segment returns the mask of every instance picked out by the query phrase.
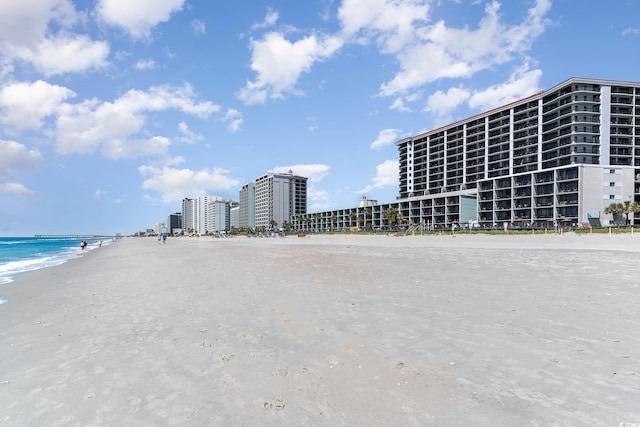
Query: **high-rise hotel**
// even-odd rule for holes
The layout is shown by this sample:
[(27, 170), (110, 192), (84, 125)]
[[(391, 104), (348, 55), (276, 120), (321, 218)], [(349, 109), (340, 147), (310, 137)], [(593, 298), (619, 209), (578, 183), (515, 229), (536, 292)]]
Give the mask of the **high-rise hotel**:
[(308, 178), (296, 175), (290, 170), (289, 173), (268, 173), (258, 178), (252, 183), (244, 184), (239, 193), (239, 227), (244, 228), (250, 228), (263, 227), (270, 230), (274, 221), (280, 227), (291, 222), (294, 216), (307, 213), (307, 182)]
[[(398, 210), (409, 224), (426, 224), (443, 227), (473, 223), (488, 227), (500, 226), (547, 227), (558, 225), (610, 225), (613, 218), (602, 213), (609, 204), (630, 201), (640, 202), (640, 83), (579, 78), (571, 78), (549, 89), (526, 98), (422, 134), (402, 139), (396, 143), (399, 150), (399, 196), (395, 202), (374, 207), (370, 214), (373, 227), (384, 226), (383, 211), (390, 207)], [(351, 226), (359, 208), (320, 213), (321, 218), (330, 218), (339, 227)]]

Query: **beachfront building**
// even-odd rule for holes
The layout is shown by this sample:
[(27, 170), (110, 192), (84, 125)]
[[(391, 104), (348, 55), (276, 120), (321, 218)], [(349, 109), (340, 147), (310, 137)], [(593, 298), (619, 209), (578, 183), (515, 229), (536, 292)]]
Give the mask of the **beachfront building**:
[(194, 227), (194, 203), (193, 199), (189, 198), (184, 198), (182, 201), (182, 208), (181, 212), (182, 222), (182, 229), (185, 234), (193, 233)]
[(238, 229), (240, 224), (239, 217), (240, 208), (238, 203), (235, 203), (230, 209), (230, 229)]
[(176, 213), (168, 215), (167, 224), (167, 230), (170, 235), (178, 234), (182, 229), (182, 212), (176, 212)]
[[(269, 229), (273, 227), (284, 227), (285, 223), (291, 223), (294, 216), (306, 214), (307, 208), (307, 178), (295, 175), (290, 171), (286, 174), (269, 173), (258, 178), (253, 182), (254, 204), (254, 226)], [(242, 218), (249, 213), (242, 213), (243, 205), (243, 197), (241, 193), (240, 216)]]
[[(597, 226), (614, 224), (615, 218), (603, 212), (611, 203), (640, 202), (640, 83), (580, 78), (571, 78), (549, 89), (526, 98), (454, 123), (395, 142), (399, 151), (399, 195), (394, 203), (325, 212), (296, 217), (294, 224), (300, 230), (343, 228), (363, 224), (368, 228), (387, 228), (393, 224), (407, 227), (449, 228), (458, 226), (503, 227)], [(398, 215), (388, 214), (392, 208)], [(362, 219), (369, 212), (369, 220)]]
[(156, 234), (162, 234), (167, 232), (166, 224), (162, 222), (154, 224), (153, 233)]
[(244, 184), (239, 192), (239, 228), (255, 228), (255, 187), (254, 183)]
[(186, 234), (194, 234), (203, 235), (208, 233), (210, 229), (209, 207), (211, 202), (223, 199), (217, 196), (206, 196), (200, 196), (192, 199), (188, 198), (183, 199), (182, 204), (182, 209), (183, 229)]
[(210, 201), (208, 207), (208, 224), (207, 231), (212, 232), (228, 231), (231, 227), (231, 207), (237, 207), (238, 203), (230, 200), (224, 200), (217, 198)]

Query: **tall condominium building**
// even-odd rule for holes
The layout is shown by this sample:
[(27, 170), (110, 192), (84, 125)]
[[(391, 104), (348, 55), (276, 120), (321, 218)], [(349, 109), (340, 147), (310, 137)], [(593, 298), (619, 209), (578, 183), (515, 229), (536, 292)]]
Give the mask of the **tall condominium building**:
[(294, 216), (306, 213), (307, 203), (307, 178), (294, 175), (290, 170), (290, 174), (278, 174), (270, 173), (256, 179), (254, 183), (255, 197), (255, 226), (270, 228), (273, 220), (277, 223), (278, 227), (282, 227), (285, 222), (291, 222)]
[(219, 196), (200, 196), (193, 199), (185, 198), (182, 203), (182, 208), (183, 228), (186, 233), (206, 234), (209, 230), (209, 203), (221, 199)]
[(223, 200), (219, 198), (213, 200), (208, 203), (208, 232), (215, 232), (231, 230), (231, 216), (230, 214), (231, 208), (237, 206), (239, 203), (229, 200)]
[(244, 184), (239, 192), (239, 228), (255, 228), (255, 187), (254, 183)]
[(436, 224), (447, 225), (477, 218), (481, 225), (489, 226), (506, 223), (525, 226), (567, 223), (574, 224), (609, 223), (611, 218), (603, 219), (603, 210), (613, 202), (633, 201), (638, 199), (638, 184), (636, 168), (640, 168), (640, 83), (572, 78), (552, 88), (527, 98), (434, 130), (398, 141), (400, 160), (400, 200), (405, 202), (401, 207), (410, 217)]
[[(383, 213), (390, 208), (396, 209), (409, 224), (445, 227), (472, 223), (486, 227), (550, 227), (558, 225), (611, 225), (615, 218), (603, 212), (611, 203), (640, 202), (640, 83), (580, 78), (571, 78), (549, 89), (526, 98), (430, 131), (398, 141), (399, 159), (399, 196), (395, 202), (373, 206), (368, 226), (374, 228), (387, 226)], [(303, 229), (314, 219), (311, 226), (323, 229), (360, 225), (361, 207), (298, 217), (294, 224)]]
[(155, 234), (159, 234), (166, 233), (167, 231), (166, 224), (162, 222), (154, 224), (154, 227), (153, 231)]
[(182, 201), (182, 209), (181, 213), (182, 219), (182, 226), (183, 232), (187, 234), (193, 232), (194, 228), (194, 199), (188, 198), (184, 198)]
[(167, 221), (167, 231), (169, 234), (173, 234), (178, 231), (182, 231), (182, 214), (181, 212), (177, 212), (169, 215)]
[(240, 223), (239, 218), (240, 208), (238, 203), (235, 204), (231, 206), (229, 213), (230, 217), (230, 229), (237, 229), (240, 227)]

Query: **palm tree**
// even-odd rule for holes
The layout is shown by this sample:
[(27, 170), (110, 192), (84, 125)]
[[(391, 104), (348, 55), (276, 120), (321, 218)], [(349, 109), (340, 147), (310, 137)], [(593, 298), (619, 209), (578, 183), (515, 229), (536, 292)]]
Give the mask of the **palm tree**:
[(618, 217), (624, 213), (624, 205), (621, 203), (613, 203), (609, 205), (604, 209), (603, 213), (608, 214), (612, 214), (614, 223), (617, 227), (619, 224)]
[(630, 224), (629, 215), (633, 213), (634, 214), (638, 212), (640, 212), (640, 204), (634, 201), (626, 201), (622, 203), (622, 212), (620, 212), (626, 216), (626, 220), (625, 225), (629, 225)]
[(288, 232), (293, 228), (293, 224), (292, 223), (288, 221), (284, 221), (282, 227)]
[(391, 208), (388, 208), (382, 212), (382, 216), (387, 220), (387, 224), (390, 230), (396, 221), (398, 216), (398, 213), (396, 209), (389, 207)]
[(319, 223), (321, 218), (321, 214), (319, 213), (317, 213), (313, 215), (315, 222), (315, 229), (318, 230), (319, 230)]
[[(352, 213), (349, 213), (350, 226), (353, 226), (353, 223), (356, 219), (357, 221), (357, 216), (355, 212), (350, 212)], [(357, 222), (356, 225), (357, 227)]]
[(398, 212), (396, 217), (396, 221), (398, 225), (401, 225), (408, 221), (407, 220), (402, 213)]
[(333, 230), (331, 231), (335, 231), (337, 225), (338, 217), (336, 215), (332, 215), (330, 218), (330, 219), (332, 226)]
[[(364, 217), (363, 222), (363, 226), (366, 230), (367, 226), (367, 214), (371, 219), (371, 214), (372, 212), (370, 208), (365, 208), (363, 211), (363, 217)], [(371, 228), (372, 228), (372, 226), (368, 227)]]

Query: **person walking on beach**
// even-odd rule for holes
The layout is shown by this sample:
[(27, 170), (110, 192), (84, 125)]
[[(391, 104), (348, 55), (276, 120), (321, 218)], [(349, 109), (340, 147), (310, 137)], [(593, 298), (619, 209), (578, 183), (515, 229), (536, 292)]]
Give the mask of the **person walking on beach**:
[(161, 242), (161, 236), (159, 233), (157, 236), (158, 244), (162, 243)]
[(83, 239), (80, 244), (81, 249), (84, 250), (87, 245), (87, 244)]
[(163, 234), (162, 236), (163, 244), (166, 244), (167, 234)]

